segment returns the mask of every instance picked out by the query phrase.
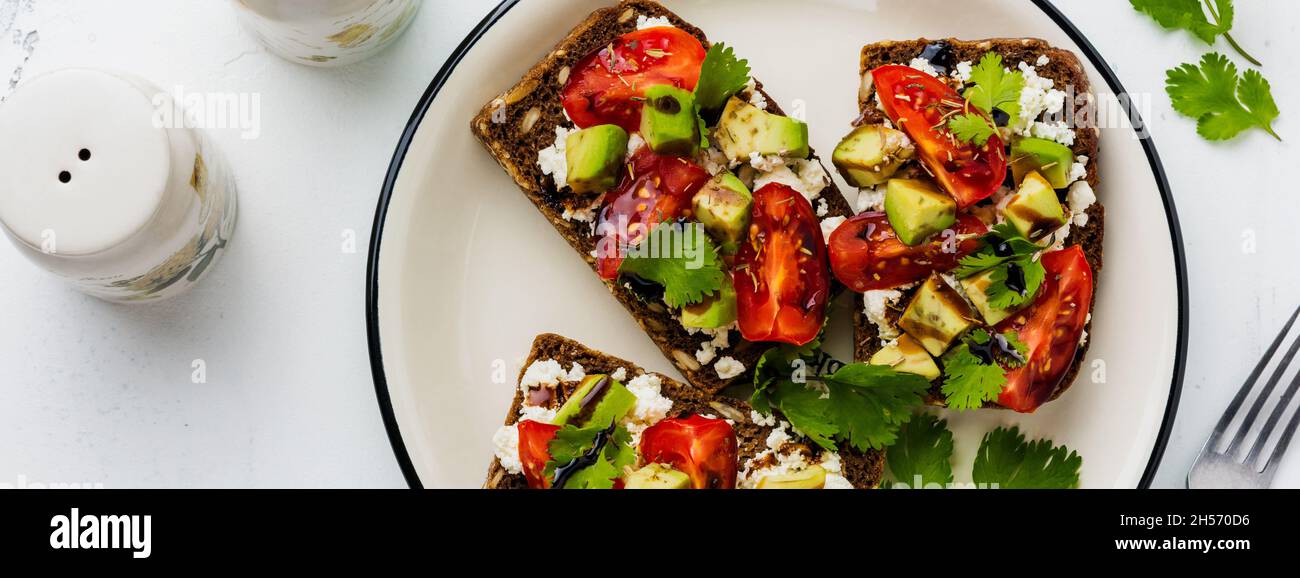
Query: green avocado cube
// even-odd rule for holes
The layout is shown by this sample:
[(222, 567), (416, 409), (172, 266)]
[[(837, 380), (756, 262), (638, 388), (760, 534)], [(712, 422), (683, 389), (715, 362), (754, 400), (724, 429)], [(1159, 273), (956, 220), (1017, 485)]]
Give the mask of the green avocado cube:
[(1003, 209), (1003, 216), (1025, 237), (1032, 240), (1037, 240), (1053, 232), (1065, 224), (1067, 219), (1062, 205), (1054, 189), (1048, 181), (1037, 172), (1031, 172), (1025, 176), (1018, 190), (1007, 203)]
[(693, 213), (709, 234), (720, 246), (723, 253), (728, 255), (735, 254), (741, 241), (747, 234), (751, 218), (752, 194), (740, 179), (727, 170), (716, 175), (699, 190), (693, 198)]
[(577, 427), (585, 427), (589, 425), (606, 426), (621, 419), (636, 406), (637, 397), (621, 383), (606, 375), (597, 374), (585, 377), (557, 412), (552, 423), (556, 425), (573, 425)]
[(700, 145), (699, 123), (695, 107), (695, 99), (693, 93), (670, 85), (654, 85), (646, 89), (643, 104), (640, 131), (647, 144), (656, 154), (668, 156), (690, 156), (696, 153)]
[(719, 121), (716, 136), (719, 148), (730, 161), (748, 161), (752, 152), (763, 156), (776, 155), (793, 158), (807, 158), (810, 153), (807, 124), (792, 118), (767, 112), (751, 104), (733, 96), (728, 102)]
[(902, 335), (897, 339), (895, 344), (887, 346), (876, 352), (869, 360), (869, 364), (889, 366), (898, 371), (919, 375), (931, 381), (939, 377), (941, 373), (933, 358), (920, 343), (907, 335)]
[(904, 311), (899, 321), (899, 327), (908, 335), (920, 343), (925, 350), (935, 357), (941, 356), (951, 345), (955, 339), (964, 333), (976, 323), (975, 314), (962, 296), (945, 281), (937, 275), (931, 275), (918, 290)]
[(892, 179), (888, 182), (884, 203), (886, 215), (899, 240), (910, 246), (918, 245), (932, 235), (951, 227), (956, 221), (957, 204), (948, 195), (936, 189), (926, 181), (911, 179)]
[(1069, 176), (1075, 160), (1071, 149), (1057, 142), (1038, 138), (1024, 138), (1013, 144), (1011, 151), (1011, 167), (1014, 180), (1018, 185), (1030, 172), (1037, 172), (1045, 178), (1055, 190), (1069, 186)]
[(618, 125), (599, 125), (573, 132), (566, 138), (565, 147), (568, 186), (577, 194), (602, 193), (612, 188), (618, 183), (627, 153), (629, 134)]
[(714, 295), (705, 297), (701, 302), (684, 306), (681, 311), (681, 323), (684, 327), (712, 329), (729, 325), (737, 320), (737, 295), (729, 277), (724, 277), (722, 286)]
[[(988, 270), (960, 281), (967, 296), (989, 326), (994, 326), (1006, 319), (1024, 307), (1017, 307), (1009, 309), (1002, 309), (994, 308), (989, 305), (988, 290), (992, 283), (993, 270)], [(1025, 302), (1024, 306), (1030, 304)]]
[(904, 133), (881, 125), (863, 125), (855, 129), (841, 141), (832, 153), (832, 161), (842, 176), (852, 185), (858, 187), (872, 187), (885, 182), (896, 173), (899, 167), (914, 156), (915, 149)]

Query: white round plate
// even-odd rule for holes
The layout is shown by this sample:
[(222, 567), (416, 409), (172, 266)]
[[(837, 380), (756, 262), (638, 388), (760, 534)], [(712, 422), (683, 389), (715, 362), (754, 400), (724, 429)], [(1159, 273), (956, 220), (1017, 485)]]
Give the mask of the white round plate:
[[(367, 304), (372, 362), (379, 402), (398, 458), (412, 487), (479, 487), (492, 457), (491, 437), (509, 409), (519, 364), (537, 333), (555, 332), (669, 375), (678, 374), (627, 313), (472, 136), (468, 123), (482, 105), (513, 84), (596, 5), (588, 0), (506, 0), (475, 29), (432, 81), (400, 142), (380, 199), (371, 246)], [(1158, 464), (1175, 411), (1185, 352), (1186, 302), (1182, 246), (1171, 198), (1151, 140), (1138, 139), (1131, 127), (1102, 130), (1099, 198), (1106, 205), (1105, 266), (1099, 278), (1089, 355), (1078, 382), (1065, 395), (1028, 416), (992, 409), (948, 416), (958, 444), (953, 466), (958, 480), (969, 479), (973, 455), (983, 434), (999, 424), (1018, 424), (1026, 434), (1069, 446), (1083, 457), (1082, 487), (1140, 487), (1148, 484)], [(1038, 37), (1075, 52), (1085, 62), (1095, 93), (1122, 93), (1122, 87), (1086, 40), (1047, 2), (910, 0), (679, 0), (666, 5), (750, 61), (755, 76), (787, 110), (798, 98), (805, 108), (815, 149), (830, 151), (857, 115), (858, 55), (863, 44), (888, 39), (935, 38)], [(847, 320), (856, 301), (843, 297), (834, 309), (830, 350), (842, 359), (851, 354)]]

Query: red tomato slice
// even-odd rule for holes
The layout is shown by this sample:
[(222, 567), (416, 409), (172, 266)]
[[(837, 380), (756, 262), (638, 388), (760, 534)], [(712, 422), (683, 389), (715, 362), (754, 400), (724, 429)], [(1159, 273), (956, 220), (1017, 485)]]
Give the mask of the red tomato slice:
[(519, 438), (519, 455), (528, 484), (530, 488), (539, 489), (549, 488), (551, 484), (544, 473), (546, 464), (550, 459), (549, 444), (561, 426), (542, 423), (531, 420), (524, 420), (517, 423)]
[(962, 209), (992, 195), (1004, 181), (1007, 167), (1003, 141), (996, 135), (990, 138), (983, 147), (955, 140), (946, 129), (946, 115), (954, 111), (963, 112), (967, 109), (983, 115), (978, 109), (965, 106), (965, 99), (952, 88), (930, 75), (906, 66), (890, 65), (873, 69), (872, 75), (882, 108), (894, 124), (906, 133), (917, 145), (921, 160)]
[(830, 264), (837, 279), (852, 290), (859, 292), (896, 287), (922, 280), (935, 271), (946, 271), (956, 267), (959, 259), (977, 250), (980, 246), (979, 236), (985, 233), (988, 227), (971, 214), (962, 214), (951, 230), (957, 235), (937, 234), (928, 242), (912, 247), (899, 241), (884, 212), (869, 212), (860, 214), (842, 223), (831, 235), (829, 241)]
[(655, 155), (648, 147), (641, 147), (629, 161), (629, 168), (618, 187), (607, 192), (597, 225), (597, 270), (602, 279), (611, 280), (618, 277), (618, 271), (623, 259), (624, 247), (637, 245), (648, 232), (648, 228), (661, 222), (691, 216), (693, 195), (710, 179), (709, 173), (685, 158)]
[(1046, 277), (1033, 304), (1027, 309), (1008, 319), (998, 326), (998, 331), (1015, 330), (1029, 349), (1028, 362), (1023, 367), (1010, 371), (998, 402), (1002, 405), (1020, 412), (1032, 412), (1051, 397), (1072, 365), (1089, 312), (1094, 289), (1092, 271), (1080, 246), (1043, 254), (1040, 259), (1046, 271)]
[(581, 128), (605, 124), (616, 124), (631, 132), (639, 130), (642, 103), (639, 99), (649, 86), (667, 84), (694, 91), (706, 52), (700, 41), (689, 33), (674, 27), (655, 27), (629, 33), (584, 58), (574, 65), (562, 92), (563, 106), (576, 125)]
[(689, 475), (694, 489), (731, 489), (735, 487), (738, 469), (738, 444), (733, 427), (724, 420), (693, 415), (688, 418), (666, 419), (646, 429), (642, 434), (640, 446), (641, 455), (646, 463), (664, 463)]
[(737, 293), (738, 324), (743, 337), (750, 341), (772, 341), (803, 345), (815, 339), (824, 324), (830, 285), (825, 244), (818, 221), (809, 202), (802, 194), (783, 184), (771, 183), (754, 192), (751, 223), (748, 238), (739, 248), (732, 279)]

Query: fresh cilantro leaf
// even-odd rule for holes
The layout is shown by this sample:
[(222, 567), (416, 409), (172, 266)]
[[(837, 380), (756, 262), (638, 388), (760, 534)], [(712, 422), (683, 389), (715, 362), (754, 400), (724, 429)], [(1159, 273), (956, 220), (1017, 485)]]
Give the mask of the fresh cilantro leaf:
[[(989, 279), (991, 283), (986, 290), (989, 307), (1005, 310), (1024, 305), (1030, 302), (1035, 298), (1040, 287), (1046, 276), (1045, 268), (1040, 261), (1034, 259), (1029, 255), (997, 267), (992, 272)], [(1024, 281), (1023, 292), (1011, 289), (1007, 282), (1010, 276), (1012, 267), (1018, 268)]]
[(1019, 340), (1014, 332), (1009, 331), (999, 335), (991, 335), (983, 329), (975, 329), (961, 343), (944, 355), (944, 381), (940, 389), (946, 397), (949, 408), (961, 411), (981, 408), (983, 404), (997, 399), (1006, 383), (1006, 370), (1023, 366), (1028, 350), (1027, 346)]
[(664, 300), (670, 306), (676, 308), (701, 302), (706, 296), (716, 293), (722, 286), (724, 280), (717, 249), (711, 239), (701, 226), (693, 223), (685, 226), (665, 223), (654, 227), (639, 245), (628, 249), (626, 256), (619, 268), (619, 273), (636, 275), (641, 278), (660, 284), (665, 288)]
[(974, 462), (973, 479), (977, 484), (992, 485), (1005, 489), (1063, 489), (1077, 487), (1082, 458), (1064, 446), (1054, 446), (1050, 440), (1037, 440), (1027, 443), (1017, 427), (996, 429), (984, 436)]
[(888, 367), (857, 363), (844, 365), (831, 374), (807, 377), (804, 384), (796, 381), (784, 355), (773, 354), (774, 348), (760, 360), (751, 406), (764, 414), (778, 408), (794, 427), (824, 449), (835, 450), (835, 441), (845, 441), (859, 450), (878, 449), (894, 444), (899, 426), (910, 419), (912, 409), (922, 404), (922, 395), (929, 387), (928, 381), (917, 375), (895, 371)]
[(696, 103), (700, 109), (707, 112), (721, 109), (729, 98), (743, 89), (748, 83), (751, 71), (746, 59), (737, 59), (732, 48), (718, 42), (710, 47), (702, 64), (698, 82), (695, 89)]
[[(1044, 248), (1024, 237), (1008, 221), (996, 225), (980, 239), (981, 243), (980, 248), (974, 253), (960, 259), (958, 268), (953, 272), (956, 277), (962, 279), (973, 276), (1003, 264), (1029, 258)], [(1003, 254), (998, 255), (998, 246), (1006, 244)]]
[[(564, 489), (610, 489), (625, 467), (633, 465), (637, 459), (635, 450), (631, 445), (631, 434), (623, 427), (617, 427), (593, 464), (575, 472), (565, 483)], [(583, 456), (593, 448), (597, 435), (609, 427), (593, 426), (582, 428), (566, 425), (556, 432), (555, 438), (550, 442), (549, 449), (551, 456), (545, 467), (545, 476), (550, 479), (554, 476), (556, 468)]]
[(1236, 66), (1220, 53), (1208, 53), (1201, 58), (1200, 65), (1184, 64), (1167, 72), (1166, 87), (1174, 108), (1181, 114), (1198, 120), (1198, 134), (1209, 140), (1227, 140), (1252, 127), (1259, 127), (1280, 141), (1280, 137), (1270, 125), (1280, 112), (1272, 96), (1269, 83), (1257, 71), (1247, 70), (1242, 77), (1238, 78)]
[(981, 114), (974, 112), (969, 112), (952, 117), (948, 122), (948, 128), (959, 141), (970, 142), (981, 147), (985, 145), (990, 138), (996, 134), (996, 128)]
[(1018, 118), (1020, 110), (1019, 100), (1024, 84), (1023, 74), (1019, 71), (1008, 71), (1003, 66), (1002, 58), (998, 53), (987, 52), (972, 69), (969, 81), (975, 84), (963, 93), (967, 101), (990, 115), (995, 107), (1000, 109), (1012, 118)]
[(949, 485), (953, 480), (951, 457), (953, 453), (953, 437), (946, 425), (946, 421), (930, 414), (921, 413), (900, 427), (897, 441), (886, 454), (887, 463), (894, 480), (905, 487), (922, 488), (927, 484)]
[[(1255, 66), (1262, 66), (1260, 62), (1245, 51), (1230, 34), (1234, 18), (1234, 8), (1231, 0), (1129, 0), (1133, 7), (1138, 11), (1149, 15), (1166, 30), (1187, 30), (1207, 44), (1213, 45), (1217, 36), (1222, 35), (1238, 54)], [(1208, 8), (1209, 19), (1206, 14)]]

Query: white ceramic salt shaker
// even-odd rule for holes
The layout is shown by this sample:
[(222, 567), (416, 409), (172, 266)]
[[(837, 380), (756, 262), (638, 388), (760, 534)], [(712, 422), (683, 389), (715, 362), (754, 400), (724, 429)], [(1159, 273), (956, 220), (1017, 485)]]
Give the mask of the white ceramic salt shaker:
[(273, 52), (290, 61), (313, 66), (341, 66), (359, 61), (378, 53), (401, 34), (413, 19), (421, 4), (421, 0), (234, 0), (241, 23)]
[(236, 192), (225, 164), (200, 132), (162, 112), (176, 109), (171, 96), (146, 82), (129, 75), (89, 69), (65, 69), (26, 80), (0, 107), (0, 225), (21, 253), (40, 266), (68, 280), (84, 292), (114, 302), (139, 302), (166, 298), (181, 293), (210, 271), (233, 234), (236, 218)]

